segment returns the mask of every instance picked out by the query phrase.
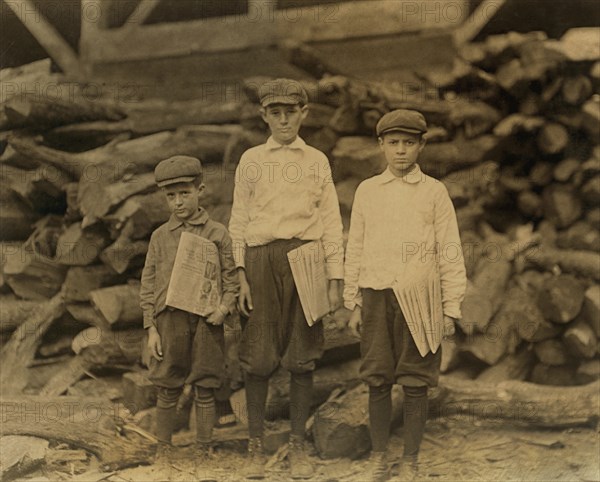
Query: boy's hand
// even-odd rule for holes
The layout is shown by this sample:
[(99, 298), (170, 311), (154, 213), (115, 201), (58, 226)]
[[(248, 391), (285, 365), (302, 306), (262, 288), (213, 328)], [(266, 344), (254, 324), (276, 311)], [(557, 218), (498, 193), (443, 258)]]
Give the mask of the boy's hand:
[(227, 313), (221, 309), (220, 305), (211, 315), (207, 318), (206, 322), (213, 325), (218, 326), (222, 325), (226, 319)]
[(362, 323), (362, 311), (361, 307), (357, 305), (351, 315), (348, 324), (348, 326), (352, 334), (358, 338), (360, 338), (360, 331)]
[(253, 309), (253, 305), (250, 287), (246, 279), (245, 272), (242, 270), (239, 271), (240, 286), (240, 290), (238, 300), (238, 308), (241, 314), (246, 317), (250, 317), (250, 313)]
[(153, 357), (158, 361), (162, 361), (163, 359), (162, 347), (161, 338), (155, 326), (153, 326), (148, 329), (148, 348), (150, 352), (152, 357)]
[(447, 340), (453, 337), (455, 333), (456, 329), (455, 328), (455, 319), (449, 316), (445, 315), (444, 316), (444, 323), (442, 335), (444, 340)]
[(333, 279), (329, 280), (328, 287), (328, 297), (330, 308), (330, 314), (332, 314), (339, 309), (342, 305), (342, 295), (341, 280)]

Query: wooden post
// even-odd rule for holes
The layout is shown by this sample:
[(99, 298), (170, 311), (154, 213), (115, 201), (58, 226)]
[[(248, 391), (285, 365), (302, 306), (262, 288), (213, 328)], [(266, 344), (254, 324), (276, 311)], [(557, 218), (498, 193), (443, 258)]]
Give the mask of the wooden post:
[(31, 0), (10, 0), (5, 3), (13, 12), (41, 45), (55, 61), (65, 73), (76, 78), (82, 78), (84, 75), (78, 58), (75, 52), (58, 32), (45, 18), (37, 9)]

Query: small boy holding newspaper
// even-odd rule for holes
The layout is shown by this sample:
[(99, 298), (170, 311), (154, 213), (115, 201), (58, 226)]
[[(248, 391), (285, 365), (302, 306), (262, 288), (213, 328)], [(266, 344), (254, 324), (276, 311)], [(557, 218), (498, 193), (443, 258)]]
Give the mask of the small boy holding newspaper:
[(389, 471), (386, 456), (391, 420), (391, 388), (394, 383), (402, 385), (404, 393), (404, 451), (400, 480), (413, 480), (417, 475), (417, 457), (425, 426), (428, 408), (427, 397), (428, 387), (437, 386), (441, 359), (440, 338), (454, 334), (454, 321), (461, 316), (460, 309), (466, 286), (466, 275), (455, 211), (444, 184), (421, 172), (417, 160), (426, 143), (423, 137), (427, 130), (425, 118), (417, 111), (401, 109), (386, 113), (376, 126), (379, 145), (389, 166), (383, 173), (362, 182), (355, 193), (346, 253), (344, 298), (345, 306), (353, 311), (348, 325), (361, 335), (361, 379), (369, 385), (369, 409), (372, 452), (365, 481), (387, 481)]
[(318, 241), (319, 250), (324, 248), (329, 309), (334, 312), (341, 304), (341, 284), (343, 276), (343, 250), (342, 225), (337, 196), (331, 177), (329, 162), (323, 153), (307, 145), (297, 134), (308, 113), (308, 96), (301, 84), (290, 79), (278, 79), (264, 83), (259, 90), (262, 118), (270, 128), (271, 136), (264, 144), (249, 149), (242, 155), (237, 169), (233, 204), (229, 228), (234, 244), (234, 255), (240, 279), (239, 310), (246, 319), (242, 321), (243, 331), (239, 349), (241, 365), (244, 371), (249, 423), (249, 462), (245, 469), (245, 478), (258, 479), (265, 477), (265, 459), (262, 448), (265, 408), (269, 379), (280, 364), (291, 372), (290, 402), (291, 430), (289, 456), (292, 478), (310, 478), (313, 474), (313, 468), (304, 450), (305, 427), (312, 399), (313, 369), (323, 350), (323, 327), (321, 321), (309, 326), (293, 278), (288, 253), (312, 241)]
[[(157, 462), (168, 463), (178, 401), (185, 383), (193, 385), (196, 413), (196, 480), (215, 480), (206, 476), (203, 464), (212, 452), (211, 442), (215, 413), (214, 389), (220, 388), (225, 371), (223, 321), (235, 307), (239, 286), (229, 233), (223, 225), (210, 219), (206, 211), (199, 206), (199, 195), (203, 191), (201, 162), (197, 159), (187, 156), (174, 156), (159, 163), (155, 169), (155, 183), (163, 190), (171, 215), (169, 220), (154, 231), (151, 238), (141, 279), (140, 300), (151, 358), (149, 379), (158, 387), (156, 434), (158, 439)], [(191, 293), (184, 293), (194, 286)]]

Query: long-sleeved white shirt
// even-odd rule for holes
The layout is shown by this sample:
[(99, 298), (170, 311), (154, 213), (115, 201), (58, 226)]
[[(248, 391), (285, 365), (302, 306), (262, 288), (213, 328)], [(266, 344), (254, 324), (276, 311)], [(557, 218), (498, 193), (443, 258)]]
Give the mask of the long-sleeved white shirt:
[(360, 288), (384, 289), (391, 288), (395, 280), (403, 281), (418, 276), (419, 271), (430, 265), (432, 259), (437, 261), (439, 267), (443, 313), (456, 319), (461, 317), (460, 307), (466, 287), (466, 272), (455, 211), (445, 186), (439, 181), (423, 173), (418, 166), (405, 177), (397, 177), (388, 169), (379, 175), (363, 181), (356, 191), (352, 211), (348, 242), (346, 248), (344, 300), (346, 307), (353, 310), (356, 305), (362, 305)]
[(338, 200), (328, 160), (322, 152), (308, 145), (299, 137), (289, 145), (280, 145), (271, 136), (266, 143), (249, 149), (243, 154), (236, 170), (234, 196), (229, 228), (234, 248), (234, 257), (237, 267), (245, 267), (245, 246), (261, 246), (278, 239), (321, 240), (325, 254), (327, 275), (329, 279), (343, 279), (343, 245), (342, 224)]

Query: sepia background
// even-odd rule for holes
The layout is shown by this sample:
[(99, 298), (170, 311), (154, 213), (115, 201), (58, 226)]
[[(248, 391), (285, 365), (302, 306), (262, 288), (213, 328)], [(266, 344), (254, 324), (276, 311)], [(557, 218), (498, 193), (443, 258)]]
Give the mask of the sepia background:
[[(228, 224), (237, 162), (245, 150), (266, 140), (268, 133), (258, 111), (257, 89), (265, 80), (283, 76), (301, 80), (310, 97), (309, 112), (300, 136), (329, 156), (346, 235), (357, 184), (386, 168), (373, 132), (380, 115), (397, 108), (413, 108), (424, 113), (430, 128), (419, 165), (447, 187), (457, 213), (469, 282), (455, 338), (444, 342), (441, 385), (430, 393), (430, 417), (421, 454), (423, 480), (453, 481), (524, 480), (600, 480), (598, 424), (600, 392), (600, 3), (582, 0), (0, 0), (0, 398), (0, 468), (3, 480), (126, 481), (192, 480), (193, 421), (190, 390), (183, 392), (176, 455), (169, 470), (153, 466), (156, 390), (146, 377), (147, 356), (138, 299), (140, 274), (151, 232), (169, 217), (163, 194), (155, 189), (153, 170), (158, 161), (179, 153), (202, 159), (206, 189), (201, 202), (213, 219)], [(315, 391), (309, 435), (318, 480), (360, 481), (370, 447), (367, 410), (368, 389), (358, 381), (359, 343), (345, 326), (350, 313), (343, 309), (324, 319), (327, 349), (315, 373)], [(224, 481), (238, 481), (237, 470), (244, 464), (247, 433), (244, 389), (236, 352), (241, 329), (236, 315), (226, 325), (228, 384), (218, 393), (217, 458), (211, 462)], [(268, 403), (268, 480), (286, 480), (289, 397), (288, 374), (279, 370), (271, 381)], [(402, 390), (394, 390), (393, 462), (399, 462), (402, 442)], [(451, 247), (438, 255), (457, 256)]]

